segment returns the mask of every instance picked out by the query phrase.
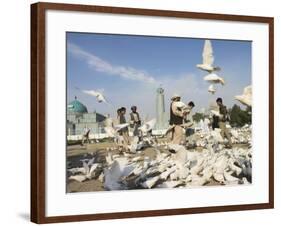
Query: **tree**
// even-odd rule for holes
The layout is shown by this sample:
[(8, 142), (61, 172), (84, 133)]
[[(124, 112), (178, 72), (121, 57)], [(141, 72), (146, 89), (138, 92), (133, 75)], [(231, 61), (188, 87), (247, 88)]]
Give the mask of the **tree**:
[(204, 117), (204, 114), (202, 113), (196, 112), (192, 117), (195, 122), (199, 122), (202, 118), (203, 121)]
[(249, 107), (246, 108), (246, 110), (242, 110), (238, 105), (234, 104), (232, 108), (229, 110), (230, 116), (230, 122), (231, 126), (237, 127), (238, 126), (240, 127), (245, 125), (246, 124), (251, 124), (251, 108)]

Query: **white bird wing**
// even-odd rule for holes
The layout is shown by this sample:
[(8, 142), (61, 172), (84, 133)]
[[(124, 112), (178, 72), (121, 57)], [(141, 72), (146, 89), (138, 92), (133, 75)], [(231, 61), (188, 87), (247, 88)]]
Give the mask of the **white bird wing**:
[(93, 157), (93, 158), (89, 160), (88, 165), (89, 166), (91, 166), (94, 162), (95, 161), (95, 157)]
[(156, 119), (155, 118), (151, 120), (142, 125), (139, 129), (144, 132), (146, 132), (154, 128), (154, 127), (156, 123)]
[(180, 101), (176, 102), (173, 104), (178, 108), (185, 108), (188, 106), (186, 104)]
[(206, 81), (213, 81), (218, 80), (218, 75), (214, 74), (215, 73), (211, 73), (207, 75), (204, 77), (205, 82)]
[(89, 171), (89, 175), (92, 176), (93, 172), (101, 165), (98, 163), (96, 163), (92, 165)]
[(219, 76), (218, 75), (214, 73), (211, 73), (207, 75), (204, 77), (204, 80), (209, 82), (212, 83), (220, 83), (224, 85), (225, 83), (224, 79)]
[(112, 127), (107, 126), (109, 127), (104, 127), (104, 129), (106, 133), (109, 137), (115, 137), (116, 136), (116, 132), (114, 128)]
[(215, 93), (216, 91), (216, 90), (212, 84), (208, 87), (208, 91), (212, 93)]
[(212, 45), (210, 40), (205, 40), (205, 42), (202, 56), (203, 58), (203, 64), (212, 66), (214, 61), (213, 51), (212, 49)]
[(243, 95), (252, 95), (252, 86), (251, 85), (246, 87), (245, 86), (243, 93)]
[(103, 102), (108, 104), (108, 102), (105, 97), (102, 93), (101, 91), (89, 90), (82, 90), (83, 93), (93, 96), (97, 98), (98, 102)]
[(235, 96), (235, 99), (242, 103), (243, 104), (247, 106), (251, 106), (252, 104), (252, 87), (250, 86), (248, 86), (244, 88), (243, 93), (244, 94)]
[(99, 102), (103, 102), (108, 103), (105, 97), (100, 93), (97, 95), (97, 98)]
[(242, 95), (238, 95), (234, 97), (236, 98), (235, 99), (239, 101), (241, 103), (247, 106), (252, 106), (252, 102), (251, 97)]
[(69, 177), (69, 180), (75, 180), (79, 182), (82, 182), (86, 180), (88, 178), (84, 175), (73, 175)]
[(211, 113), (216, 116), (220, 116), (220, 115), (219, 111), (214, 110), (210, 110)]
[(152, 188), (160, 178), (160, 176), (157, 176), (150, 178), (146, 180), (146, 181), (142, 183), (142, 186), (145, 188)]
[(83, 162), (83, 166), (85, 170), (86, 174), (88, 174), (88, 173), (90, 169), (89, 170), (89, 166), (84, 160)]
[(124, 124), (115, 125), (114, 128), (117, 132), (118, 131), (124, 128), (129, 126), (129, 123), (122, 123)]
[(109, 117), (105, 119), (104, 124), (106, 127), (112, 127), (113, 125), (113, 119), (110, 117)]
[(150, 128), (153, 128), (154, 127), (156, 123), (156, 119), (155, 118), (151, 120), (146, 123), (147, 124), (148, 124)]

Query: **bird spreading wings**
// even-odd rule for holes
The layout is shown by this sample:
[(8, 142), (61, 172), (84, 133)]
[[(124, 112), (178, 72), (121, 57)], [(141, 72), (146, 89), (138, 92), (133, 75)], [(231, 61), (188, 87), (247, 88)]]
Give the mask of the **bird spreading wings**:
[(92, 96), (96, 97), (97, 101), (100, 103), (107, 103), (108, 105), (108, 102), (105, 97), (102, 93), (102, 91), (88, 90), (82, 90), (82, 92)]
[(214, 57), (213, 52), (212, 45), (210, 40), (205, 40), (202, 56), (203, 63), (201, 64), (197, 64), (197, 67), (200, 69), (208, 72), (211, 73), (214, 71), (219, 71), (220, 69), (219, 67), (213, 66), (214, 61)]
[(235, 99), (239, 101), (241, 103), (247, 106), (252, 106), (252, 87), (250, 86), (248, 86), (244, 88), (243, 93), (244, 94), (235, 96)]
[(116, 125), (114, 124), (114, 120), (112, 118), (108, 117), (104, 122), (104, 127), (105, 125), (104, 129), (105, 131), (109, 138), (110, 137), (116, 137), (118, 133), (119, 130), (120, 132), (120, 130), (129, 126), (129, 123), (118, 124)]
[(216, 91), (215, 87), (211, 84), (208, 88), (208, 92), (211, 92), (209, 93), (214, 94)]
[(218, 75), (214, 73), (211, 73), (207, 75), (204, 77), (204, 80), (210, 82), (208, 83), (215, 84), (219, 83), (223, 85), (225, 84), (225, 83), (224, 79), (219, 76)]
[(139, 126), (139, 130), (140, 130), (144, 133), (145, 133), (151, 130), (155, 127), (156, 121), (155, 117), (154, 119), (151, 120), (146, 122), (140, 127)]
[(205, 42), (202, 55), (203, 60), (203, 64), (212, 66), (214, 62), (214, 58), (213, 53), (212, 45), (210, 40), (205, 40)]

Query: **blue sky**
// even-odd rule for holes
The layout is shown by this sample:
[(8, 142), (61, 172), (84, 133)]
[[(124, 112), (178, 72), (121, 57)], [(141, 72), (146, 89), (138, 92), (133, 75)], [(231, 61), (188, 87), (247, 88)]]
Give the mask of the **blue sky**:
[[(217, 91), (214, 96), (207, 92), (209, 84), (202, 79), (207, 73), (198, 69), (195, 65), (202, 62), (202, 54), (204, 39), (164, 37), (136, 36), (81, 33), (67, 33), (67, 102), (73, 100), (75, 96), (86, 105), (89, 111), (95, 110), (101, 113), (115, 115), (116, 108), (124, 106), (129, 109), (131, 105), (137, 105), (142, 114), (152, 118), (155, 114), (155, 98), (156, 88), (161, 85), (165, 91), (166, 112), (168, 110), (171, 94), (176, 93), (181, 94), (184, 102), (194, 101), (196, 106), (195, 111), (199, 111), (203, 108), (207, 109), (210, 103), (218, 97), (222, 97), (226, 105), (231, 106), (235, 103), (239, 104), (233, 97), (242, 93), (244, 87), (251, 84), (251, 42), (243, 41), (217, 40), (211, 40), (215, 58), (215, 64), (223, 68), (218, 74), (226, 80), (225, 86), (217, 85)], [(94, 97), (85, 94), (80, 90), (101, 90), (110, 103), (110, 105), (97, 102)]]

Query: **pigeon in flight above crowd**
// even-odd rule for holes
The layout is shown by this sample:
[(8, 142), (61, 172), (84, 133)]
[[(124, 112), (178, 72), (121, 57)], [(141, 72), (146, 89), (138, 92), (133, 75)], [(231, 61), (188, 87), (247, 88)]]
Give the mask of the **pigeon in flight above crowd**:
[(208, 92), (211, 92), (209, 93), (214, 94), (216, 91), (215, 87), (214, 87), (212, 83), (208, 88)]
[(82, 90), (83, 93), (96, 97), (96, 98), (99, 103), (103, 103), (101, 102), (108, 104), (107, 100), (106, 99), (102, 93), (101, 91), (89, 90)]
[(225, 83), (224, 79), (219, 76), (218, 75), (214, 73), (211, 73), (209, 74), (204, 77), (204, 80), (212, 84), (216, 84), (220, 83), (220, 84), (224, 85)]
[(205, 40), (205, 42), (202, 55), (203, 59), (203, 63), (202, 64), (198, 64), (195, 66), (200, 69), (208, 72), (211, 73), (215, 71), (219, 71), (220, 69), (219, 67), (213, 66), (214, 60), (212, 45), (210, 40)]

